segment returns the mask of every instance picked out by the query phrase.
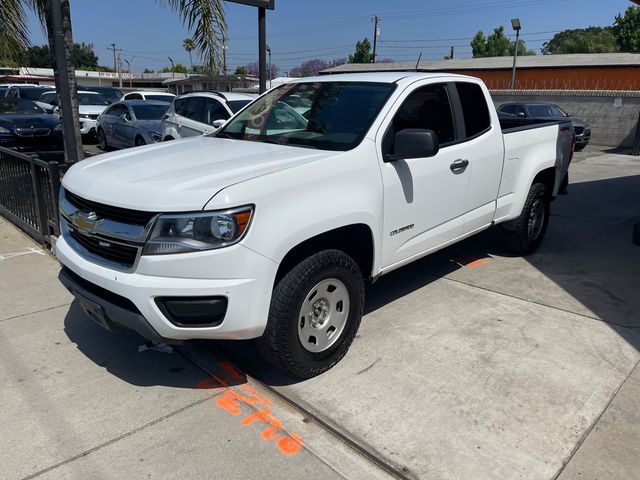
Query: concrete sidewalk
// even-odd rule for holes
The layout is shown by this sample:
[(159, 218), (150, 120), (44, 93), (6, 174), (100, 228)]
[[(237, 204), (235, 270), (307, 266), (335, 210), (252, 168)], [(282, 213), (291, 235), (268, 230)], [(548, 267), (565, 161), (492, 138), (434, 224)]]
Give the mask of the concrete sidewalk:
[(640, 330), (640, 248), (631, 244), (631, 226), (640, 214), (640, 159), (621, 155), (585, 152), (572, 164), (570, 194), (554, 203), (550, 229), (540, 251), (526, 258), (511, 257), (503, 250), (499, 231), (491, 230), (388, 275), (367, 290), (366, 316), (350, 352), (336, 368), (304, 383), (277, 374), (259, 358), (250, 342), (195, 342), (168, 354), (152, 351), (137, 353), (142, 339), (127, 331), (106, 332), (89, 320), (57, 281), (57, 261), (0, 218), (0, 393), (4, 407), (0, 412), (0, 478), (328, 478), (389, 478), (380, 466), (394, 469), (396, 477), (451, 479), (632, 479), (640, 477)]
[(151, 351), (137, 352), (143, 340), (129, 331), (107, 332), (88, 319), (57, 280), (58, 262), (11, 225), (0, 218), (0, 408), (0, 479), (48, 478), (53, 479), (212, 478), (289, 478), (293, 479), (390, 478), (370, 462), (243, 375), (218, 356), (202, 350), (198, 360), (208, 373), (188, 358), (191, 346), (170, 354)]

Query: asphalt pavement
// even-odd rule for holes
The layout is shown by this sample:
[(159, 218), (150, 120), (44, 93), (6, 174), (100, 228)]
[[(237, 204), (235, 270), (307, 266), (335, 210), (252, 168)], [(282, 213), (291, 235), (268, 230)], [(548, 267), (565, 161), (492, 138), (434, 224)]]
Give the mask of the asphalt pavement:
[(589, 146), (573, 160), (569, 194), (554, 201), (549, 232), (539, 252), (525, 258), (513, 257), (504, 250), (499, 230), (492, 229), (385, 276), (367, 289), (366, 314), (351, 350), (340, 364), (321, 376), (302, 382), (278, 374), (260, 359), (252, 342), (193, 342), (169, 352), (138, 351), (144, 340), (125, 330), (106, 332), (87, 318), (56, 279), (58, 266), (54, 258), (7, 222), (0, 219), (0, 396), (4, 403), (0, 415), (0, 479), (41, 478), (296, 478), (577, 479), (635, 479), (640, 471), (640, 367), (640, 247), (631, 244), (632, 225), (640, 216), (640, 158)]

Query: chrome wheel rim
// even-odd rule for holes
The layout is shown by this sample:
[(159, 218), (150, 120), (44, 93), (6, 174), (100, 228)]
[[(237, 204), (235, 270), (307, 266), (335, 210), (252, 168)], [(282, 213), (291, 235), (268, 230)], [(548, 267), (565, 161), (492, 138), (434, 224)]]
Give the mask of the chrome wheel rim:
[(544, 222), (545, 208), (543, 199), (538, 198), (534, 202), (530, 211), (528, 222), (528, 236), (531, 241), (536, 240), (540, 234), (543, 228)]
[(305, 297), (300, 310), (297, 321), (298, 337), (304, 349), (313, 353), (323, 352), (336, 343), (341, 336), (346, 325), (350, 308), (350, 301), (347, 287), (343, 282), (335, 278), (330, 278), (321, 281), (312, 288)]

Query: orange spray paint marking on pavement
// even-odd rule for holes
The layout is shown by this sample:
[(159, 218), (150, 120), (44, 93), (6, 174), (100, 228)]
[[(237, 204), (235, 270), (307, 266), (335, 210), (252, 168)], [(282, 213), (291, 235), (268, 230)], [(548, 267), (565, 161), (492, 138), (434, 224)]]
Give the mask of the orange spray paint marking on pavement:
[(451, 259), (452, 262), (455, 263), (461, 267), (470, 267), (472, 268), (488, 264), (489, 260), (484, 258), (470, 257), (461, 257), (459, 258)]
[(216, 398), (215, 402), (218, 407), (224, 410), (233, 415), (238, 415), (241, 413), (241, 409), (236, 397), (233, 391), (228, 390)]
[(284, 454), (288, 456), (292, 456), (298, 453), (302, 445), (300, 437), (295, 434), (290, 434), (292, 436), (283, 438), (278, 441), (277, 445), (280, 451)]
[[(268, 442), (273, 441), (282, 455), (291, 456), (297, 454), (303, 444), (299, 436), (295, 434), (289, 434), (283, 430), (282, 422), (272, 415), (272, 411), (267, 409), (253, 410), (258, 406), (267, 407), (271, 405), (271, 401), (258, 393), (254, 388), (246, 383), (246, 376), (229, 362), (222, 362), (217, 366), (224, 373), (220, 375), (213, 375), (197, 383), (197, 389), (215, 389), (219, 388), (224, 390), (214, 400), (217, 407), (232, 415), (237, 416), (247, 409), (254, 411), (242, 419), (241, 425), (248, 426), (257, 423), (265, 424), (265, 428), (261, 431), (260, 436), (263, 440)], [(230, 385), (239, 387), (242, 393), (232, 389)]]

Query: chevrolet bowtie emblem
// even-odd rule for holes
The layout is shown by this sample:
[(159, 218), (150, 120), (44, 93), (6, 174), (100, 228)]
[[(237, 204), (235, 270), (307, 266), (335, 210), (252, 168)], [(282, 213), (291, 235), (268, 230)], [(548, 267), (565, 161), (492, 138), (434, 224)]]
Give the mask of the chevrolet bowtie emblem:
[(95, 212), (91, 212), (77, 211), (73, 216), (72, 224), (74, 225), (79, 232), (86, 233), (95, 233), (96, 228), (104, 221), (101, 219), (99, 220)]

